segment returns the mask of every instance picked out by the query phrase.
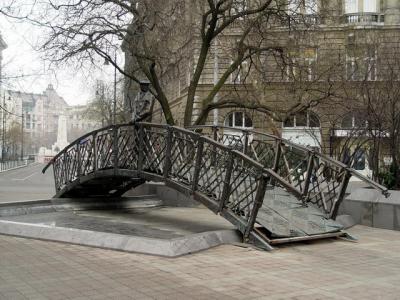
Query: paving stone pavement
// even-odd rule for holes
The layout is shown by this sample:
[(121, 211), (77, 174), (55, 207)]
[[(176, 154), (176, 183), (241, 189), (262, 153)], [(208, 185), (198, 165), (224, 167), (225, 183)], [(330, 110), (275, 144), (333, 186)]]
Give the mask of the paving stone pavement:
[(358, 243), (339, 240), (330, 240), (285, 246), (276, 251), (268, 252), (231, 245), (222, 246), (198, 253), (176, 258), (167, 258), (92, 248), (81, 246), (4, 236), (0, 236), (0, 299), (219, 299), (308, 299), (400, 299), (400, 232), (357, 226), (349, 231), (360, 239)]

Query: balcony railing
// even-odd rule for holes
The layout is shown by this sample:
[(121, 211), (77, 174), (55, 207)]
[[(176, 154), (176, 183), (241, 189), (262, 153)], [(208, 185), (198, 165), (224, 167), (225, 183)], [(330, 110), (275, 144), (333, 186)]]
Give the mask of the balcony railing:
[(384, 21), (384, 15), (379, 13), (353, 13), (349, 14), (345, 14), (344, 17), (344, 22), (347, 24), (364, 24), (383, 23)]

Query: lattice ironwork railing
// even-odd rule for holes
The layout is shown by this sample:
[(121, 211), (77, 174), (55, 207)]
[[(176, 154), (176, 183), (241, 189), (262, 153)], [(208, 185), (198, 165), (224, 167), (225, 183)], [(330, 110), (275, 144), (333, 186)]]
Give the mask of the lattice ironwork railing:
[(169, 184), (173, 184), (193, 195), (212, 210), (221, 213), (243, 233), (246, 241), (252, 233), (258, 210), (263, 200), (266, 185), (272, 175), (264, 172), (264, 167), (239, 151), (235, 150), (207, 137), (191, 131), (169, 126), (145, 123), (110, 126), (91, 132), (76, 140), (60, 152), (46, 167), (53, 165), (56, 189), (58, 193), (75, 182), (79, 182), (84, 177), (103, 170), (130, 170), (140, 177), (163, 181)]
[(385, 188), (359, 175), (343, 164), (310, 149), (292, 143), (274, 136), (254, 131), (242, 130), (235, 134), (231, 127), (225, 135), (223, 127), (199, 127), (195, 129), (200, 132), (164, 125), (143, 123), (110, 126), (89, 133), (76, 140), (64, 149), (45, 167), (44, 171), (53, 164), (56, 191), (61, 193), (92, 174), (103, 171), (109, 172), (107, 176), (115, 176), (120, 170), (126, 176), (135, 176), (141, 179), (161, 181), (195, 197), (213, 211), (222, 215), (232, 223), (243, 233), (245, 241), (252, 235), (257, 238), (257, 233), (253, 230), (259, 209), (262, 204), (268, 186), (268, 198), (275, 190), (277, 194), (283, 190), (297, 198), (302, 205), (313, 205), (323, 211), (328, 218), (335, 218), (340, 204), (344, 196), (351, 175), (355, 175), (377, 188), (386, 192)]
[(311, 149), (301, 146), (275, 136), (251, 130), (233, 128), (221, 126), (199, 126), (190, 128), (193, 130), (211, 138), (225, 145), (229, 148), (237, 150), (241, 152), (259, 163), (275, 177), (270, 183), (276, 186), (282, 187), (289, 193), (293, 194), (305, 205), (309, 204), (313, 205), (322, 210), (328, 218), (336, 218), (339, 207), (344, 197), (350, 177), (353, 175), (359, 178), (366, 183), (387, 194), (387, 189), (363, 176), (347, 166), (324, 155)]
[(289, 193), (297, 197), (303, 205), (311, 204), (319, 208), (330, 218), (335, 218), (338, 208), (346, 190), (349, 179), (353, 171), (344, 165), (310, 149), (305, 148), (276, 137), (253, 131), (242, 131), (235, 135), (231, 129), (224, 135), (223, 128), (209, 127), (202, 127), (200, 133), (169, 126), (144, 123), (111, 126), (88, 133), (71, 144), (58, 154), (51, 162), (53, 166), (56, 189), (59, 192), (88, 175), (101, 171), (112, 169), (115, 176), (117, 170), (129, 170), (134, 171), (135, 176), (162, 181), (175, 186), (184, 192), (192, 194), (212, 210), (221, 214), (238, 228), (244, 235), (245, 240), (257, 234), (254, 229), (258, 211), (264, 199), (267, 186), (269, 196), (276, 190), (278, 194), (283, 188)]

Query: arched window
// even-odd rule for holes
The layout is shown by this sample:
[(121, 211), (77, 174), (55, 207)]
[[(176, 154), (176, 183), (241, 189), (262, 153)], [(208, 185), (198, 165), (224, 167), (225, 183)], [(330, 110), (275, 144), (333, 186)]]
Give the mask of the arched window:
[(236, 111), (228, 114), (225, 119), (224, 124), (225, 126), (237, 128), (252, 128), (253, 126), (252, 120), (245, 112), (241, 111)]
[(282, 138), (287, 139), (295, 143), (302, 145), (319, 149), (322, 141), (320, 129), (320, 122), (318, 116), (314, 113), (310, 111), (305, 111), (289, 117), (284, 121), (282, 131)]
[(284, 122), (283, 127), (286, 128), (298, 127), (309, 128), (319, 128), (320, 126), (320, 122), (318, 116), (314, 113), (310, 111), (306, 111), (308, 112), (302, 112), (292, 116), (288, 117)]
[(343, 129), (354, 129), (359, 128), (357, 129), (364, 128), (367, 126), (367, 122), (365, 116), (362, 112), (358, 112), (360, 113), (349, 113), (344, 116), (342, 120), (341, 127)]

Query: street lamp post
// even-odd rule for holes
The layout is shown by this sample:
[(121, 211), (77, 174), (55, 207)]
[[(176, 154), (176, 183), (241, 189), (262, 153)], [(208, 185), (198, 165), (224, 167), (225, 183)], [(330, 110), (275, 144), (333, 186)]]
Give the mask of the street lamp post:
[(114, 69), (114, 91), (113, 108), (113, 123), (115, 126), (116, 122), (116, 110), (117, 92), (117, 69), (116, 65), (117, 61), (117, 55), (115, 50), (114, 55), (114, 64), (115, 62)]
[(1, 158), (2, 162), (4, 162), (5, 150), (5, 128), (6, 122), (5, 118), (6, 118), (5, 96), (4, 94), (3, 101), (2, 118), (2, 154), (1, 152), (2, 157)]
[(24, 115), (22, 110), (22, 114), (21, 116), (22, 120), (21, 125), (21, 161), (23, 160), (24, 152)]
[[(112, 124), (116, 125), (116, 112), (117, 94), (117, 66), (116, 68), (117, 60), (117, 53), (115, 49), (114, 54), (114, 64), (113, 62), (114, 68), (114, 82), (113, 99), (113, 103), (112, 120)], [(105, 65), (109, 65), (110, 59), (108, 58), (106, 58), (104, 64)]]

